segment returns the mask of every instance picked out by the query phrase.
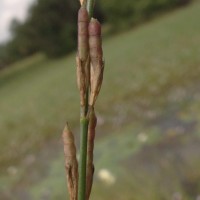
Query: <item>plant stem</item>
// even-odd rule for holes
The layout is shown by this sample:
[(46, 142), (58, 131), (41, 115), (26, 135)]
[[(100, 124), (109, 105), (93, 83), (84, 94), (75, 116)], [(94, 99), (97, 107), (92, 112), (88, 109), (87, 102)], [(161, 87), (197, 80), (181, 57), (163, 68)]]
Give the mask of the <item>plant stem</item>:
[(86, 117), (82, 117), (80, 121), (81, 131), (81, 136), (80, 153), (79, 170), (79, 177), (78, 194), (78, 200), (85, 200), (86, 196), (86, 172), (87, 154), (87, 141), (88, 127), (89, 121)]
[(93, 15), (94, 8), (95, 2), (95, 0), (87, 0), (87, 8), (89, 15), (90, 19)]

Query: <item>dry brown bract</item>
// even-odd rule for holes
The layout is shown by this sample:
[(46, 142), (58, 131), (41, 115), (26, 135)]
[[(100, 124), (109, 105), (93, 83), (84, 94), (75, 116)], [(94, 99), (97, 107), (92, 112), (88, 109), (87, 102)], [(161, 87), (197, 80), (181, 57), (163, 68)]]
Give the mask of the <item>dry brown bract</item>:
[(76, 157), (76, 150), (75, 146), (73, 133), (70, 130), (67, 124), (66, 125), (63, 132), (63, 138), (64, 146), (65, 164), (66, 173), (67, 177), (68, 189), (70, 197), (70, 200), (77, 200), (78, 182), (78, 163)]

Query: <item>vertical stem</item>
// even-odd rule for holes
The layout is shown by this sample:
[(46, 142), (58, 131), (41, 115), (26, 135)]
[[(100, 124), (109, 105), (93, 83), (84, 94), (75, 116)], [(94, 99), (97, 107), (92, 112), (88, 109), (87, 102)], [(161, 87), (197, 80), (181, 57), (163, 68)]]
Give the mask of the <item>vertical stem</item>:
[(95, 2), (95, 0), (87, 0), (87, 8), (89, 15), (90, 19), (93, 15), (94, 8)]
[(87, 154), (87, 138), (88, 128), (89, 120), (85, 117), (84, 117), (80, 120), (81, 130), (81, 136), (80, 153), (79, 170), (79, 177), (78, 194), (78, 200), (85, 200), (86, 196), (86, 172)]
[[(79, 170), (79, 174), (78, 193), (78, 200), (86, 200), (86, 174), (87, 156), (87, 142), (88, 128), (89, 120), (86, 116), (87, 116), (88, 108), (88, 103), (89, 89), (87, 90), (86, 99), (87, 99), (86, 104), (85, 110), (86, 110), (85, 116), (82, 116), (81, 117), (80, 122), (81, 130), (80, 149), (80, 153)], [(87, 0), (87, 8), (89, 15), (90, 19), (93, 15), (93, 12), (94, 8), (95, 0)]]

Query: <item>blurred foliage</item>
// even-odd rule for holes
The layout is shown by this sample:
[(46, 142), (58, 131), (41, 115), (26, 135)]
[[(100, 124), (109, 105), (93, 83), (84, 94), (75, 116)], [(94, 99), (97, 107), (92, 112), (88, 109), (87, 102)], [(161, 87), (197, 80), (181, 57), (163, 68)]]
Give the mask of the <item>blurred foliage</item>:
[[(44, 52), (49, 57), (55, 57), (62, 56), (75, 49), (76, 43), (76, 30), (77, 12), (79, 5), (79, 1), (69, 0), (38, 0), (29, 10), (29, 15), (25, 22), (21, 23), (14, 19), (11, 25), (10, 30), (13, 37), (7, 44), (2, 44), (0, 47), (0, 68), (6, 66), (15, 61), (31, 55), (37, 52)], [(102, 21), (105, 17), (105, 21), (110, 25), (111, 30), (122, 30), (125, 28), (132, 26), (150, 18), (156, 14), (187, 3), (192, 0), (143, 0), (135, 1), (125, 0), (121, 1), (113, 0), (102, 0), (96, 7), (95, 16)]]
[[(55, 56), (62, 55), (68, 52), (74, 48), (76, 42), (75, 41), (76, 27), (75, 29), (76, 19), (76, 12), (78, 8), (78, 1), (68, 0), (69, 1), (63, 0), (58, 1), (54, 0), (39, 0), (29, 9), (29, 15), (25, 23), (21, 24), (15, 21), (11, 25), (11, 31), (14, 38), (7, 44), (5, 52), (10, 55), (9, 58), (11, 63), (12, 61), (22, 57), (28, 56), (38, 51), (45, 52), (49, 56)], [(6, 55), (3, 59), (7, 60)]]
[(126, 28), (139, 23), (145, 20), (148, 20), (150, 16), (151, 17), (158, 13), (174, 8), (180, 6), (185, 5), (191, 1), (192, 0), (141, 0), (135, 1), (125, 0), (121, 1), (115, 0), (103, 0), (102, 4), (104, 12), (105, 12), (106, 20), (110, 23), (112, 24), (112, 28), (116, 30)]

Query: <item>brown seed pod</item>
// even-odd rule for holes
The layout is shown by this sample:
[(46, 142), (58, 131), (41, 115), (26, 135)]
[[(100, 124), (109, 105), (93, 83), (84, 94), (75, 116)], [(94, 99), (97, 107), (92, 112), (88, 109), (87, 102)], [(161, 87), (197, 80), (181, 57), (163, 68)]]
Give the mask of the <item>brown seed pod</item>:
[(103, 57), (102, 45), (101, 36), (101, 26), (97, 19), (91, 19), (90, 23), (89, 24), (89, 46), (91, 63), (90, 72), (90, 83), (91, 89), (89, 101), (89, 105), (92, 106), (93, 106), (99, 93), (101, 86), (103, 78), (104, 64), (102, 57)]
[(97, 19), (92, 18), (89, 24), (89, 29), (88, 27), (89, 33), (89, 46), (91, 62), (92, 66), (94, 66), (94, 67), (98, 64), (99, 60), (102, 60), (103, 54), (102, 47), (101, 30), (101, 25)]
[(64, 129), (62, 137), (63, 137), (64, 148), (65, 162), (65, 166), (67, 178), (67, 182), (69, 194), (70, 196), (70, 200), (77, 200), (78, 184), (78, 163), (76, 157), (76, 148), (75, 146), (73, 133), (72, 133), (67, 124), (66, 125)]
[(94, 68), (91, 64), (90, 73), (90, 91), (89, 104), (90, 106), (94, 106), (95, 103), (101, 88), (102, 83), (103, 79), (104, 66), (104, 62), (101, 61), (103, 60), (99, 60), (97, 63), (97, 64)]
[(97, 122), (97, 119), (95, 113), (94, 108), (90, 108), (89, 124), (88, 129), (88, 139), (87, 156), (87, 180), (86, 195), (86, 199), (89, 200), (90, 195), (92, 187), (93, 181), (94, 168), (93, 159), (94, 142), (95, 136), (95, 130)]
[(87, 10), (85, 6), (81, 6), (78, 13), (78, 54), (81, 61), (86, 61), (86, 60), (88, 56), (88, 48), (89, 50), (88, 43), (88, 32), (89, 16)]

